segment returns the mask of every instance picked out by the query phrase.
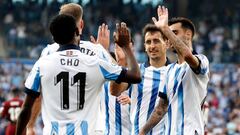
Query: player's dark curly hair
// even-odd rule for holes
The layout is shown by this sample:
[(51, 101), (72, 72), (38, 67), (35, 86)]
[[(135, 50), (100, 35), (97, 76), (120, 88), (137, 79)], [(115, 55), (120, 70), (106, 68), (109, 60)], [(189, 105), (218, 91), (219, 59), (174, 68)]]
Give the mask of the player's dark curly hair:
[(175, 18), (171, 18), (168, 23), (169, 27), (170, 26), (177, 23), (181, 23), (182, 28), (186, 29), (190, 29), (192, 33), (192, 38), (194, 36), (195, 32), (195, 26), (192, 21), (186, 18), (182, 17), (173, 17)]
[(62, 14), (55, 16), (52, 20), (50, 24), (50, 31), (52, 35), (55, 42), (61, 45), (68, 44), (74, 39), (75, 33), (78, 35), (78, 29), (76, 25), (76, 21), (73, 16)]
[(156, 25), (150, 23), (146, 25), (145, 24), (145, 28), (144, 26), (142, 33), (143, 33), (143, 36), (145, 36), (147, 32), (160, 32), (164, 40), (167, 39), (162, 32), (161, 29), (156, 26)]

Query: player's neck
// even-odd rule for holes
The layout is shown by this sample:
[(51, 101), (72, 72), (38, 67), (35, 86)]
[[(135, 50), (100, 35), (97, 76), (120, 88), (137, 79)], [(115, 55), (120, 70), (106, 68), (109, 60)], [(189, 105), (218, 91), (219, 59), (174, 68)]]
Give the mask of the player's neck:
[(166, 57), (162, 57), (164, 58), (154, 59), (150, 59), (150, 61), (149, 61), (151, 66), (158, 68), (164, 66), (165, 66), (167, 59)]

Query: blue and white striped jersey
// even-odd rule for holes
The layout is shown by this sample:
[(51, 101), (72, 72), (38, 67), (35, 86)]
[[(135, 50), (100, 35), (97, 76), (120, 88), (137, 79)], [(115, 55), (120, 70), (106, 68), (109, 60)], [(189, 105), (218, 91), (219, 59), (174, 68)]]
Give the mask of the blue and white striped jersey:
[(181, 64), (174, 63), (168, 66), (167, 70), (166, 79), (166, 84), (163, 89), (162, 93), (166, 94), (169, 101), (168, 112), (167, 114), (168, 118), (166, 121), (166, 127), (165, 134), (170, 135), (193, 135), (196, 133), (200, 135), (204, 135), (204, 129), (203, 112), (201, 111), (201, 107), (207, 94), (207, 86), (209, 79), (209, 64), (208, 60), (205, 55), (194, 55), (200, 60), (200, 66), (198, 70), (194, 70), (185, 62)]
[[(117, 100), (117, 97), (111, 95), (109, 88), (110, 83), (109, 82), (105, 82), (103, 86), (103, 94), (102, 107), (104, 115), (105, 123), (105, 128), (104, 135), (130, 135), (131, 133), (130, 110), (130, 106), (129, 104), (125, 105), (121, 105)], [(129, 96), (131, 89), (130, 90), (124, 91), (125, 92), (121, 93)]]
[[(116, 80), (122, 72), (122, 67), (106, 62), (106, 60), (99, 59), (98, 57), (86, 55), (80, 52), (80, 47), (74, 45), (67, 46), (68, 50), (64, 47), (60, 47), (57, 52), (54, 52), (46, 56), (41, 57), (35, 64), (25, 83), (25, 87), (29, 89), (25, 92), (33, 92), (42, 94), (42, 115), (44, 124), (44, 128), (43, 133), (48, 134), (63, 135), (67, 134), (69, 135), (74, 134), (78, 135), (95, 134), (97, 124), (96, 117), (99, 116), (100, 110), (100, 97), (101, 87), (106, 80)], [(39, 88), (39, 87), (41, 87), (41, 92)]]
[[(133, 88), (131, 96), (131, 110), (130, 114), (132, 125), (132, 135), (137, 135), (139, 134), (139, 130), (143, 127), (149, 118), (155, 107), (158, 103), (159, 99), (158, 96), (158, 92), (162, 89), (163, 89), (164, 84), (164, 80), (166, 71), (166, 66), (165, 66), (158, 68), (151, 66), (150, 67), (148, 63), (143, 63), (145, 64), (140, 64), (140, 68), (142, 76), (142, 81), (141, 83), (132, 85)], [(158, 135), (163, 133), (164, 129), (164, 125), (163, 120), (155, 126), (150, 132), (150, 135)]]

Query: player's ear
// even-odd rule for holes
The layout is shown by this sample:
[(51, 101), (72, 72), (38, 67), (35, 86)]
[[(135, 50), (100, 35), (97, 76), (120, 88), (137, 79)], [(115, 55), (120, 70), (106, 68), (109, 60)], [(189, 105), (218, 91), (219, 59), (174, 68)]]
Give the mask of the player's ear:
[(84, 26), (84, 24), (83, 20), (80, 20), (78, 25), (79, 25), (80, 30), (79, 28), (79, 34), (81, 35), (82, 34), (82, 30)]
[(192, 31), (187, 29), (186, 32), (186, 37), (188, 40), (192, 38)]

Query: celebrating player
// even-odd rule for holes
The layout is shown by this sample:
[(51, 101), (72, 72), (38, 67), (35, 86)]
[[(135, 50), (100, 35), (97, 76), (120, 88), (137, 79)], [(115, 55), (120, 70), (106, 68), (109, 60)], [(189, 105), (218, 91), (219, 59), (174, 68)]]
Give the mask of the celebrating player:
[(205, 55), (199, 54), (193, 54), (192, 43), (192, 39), (194, 35), (195, 28), (192, 22), (188, 19), (180, 17), (176, 18), (172, 18), (169, 22), (168, 19), (168, 9), (164, 7), (159, 6), (157, 10), (158, 19), (153, 17), (153, 21), (157, 27), (161, 29), (163, 33), (168, 39), (172, 47), (173, 51), (177, 53), (178, 61), (168, 66), (166, 77), (166, 82), (163, 91), (159, 92), (160, 99), (158, 104), (153, 113), (148, 121), (141, 130), (140, 135), (148, 133), (162, 118), (167, 111), (168, 120), (167, 118), (166, 123), (166, 127), (165, 134), (178, 135), (204, 135), (204, 127), (203, 114), (201, 110), (201, 107), (207, 94), (207, 86), (209, 79), (209, 64), (208, 60)]
[[(112, 61), (112, 60), (109, 54), (105, 49), (108, 49), (110, 40), (110, 33), (108, 29), (108, 25), (102, 24), (103, 25), (99, 26), (97, 39), (96, 44), (94, 44), (88, 41), (85, 41), (81, 40), (79, 45), (81, 52), (82, 53), (91, 56), (96, 56), (100, 58), (102, 58), (108, 61)], [(76, 19), (76, 23), (79, 31), (80, 36), (82, 34), (81, 31), (82, 31), (84, 22), (82, 18), (83, 14), (83, 10), (81, 6), (75, 3), (69, 3), (61, 6), (60, 9), (59, 14), (66, 14), (71, 15)], [(27, 126), (27, 134), (30, 135), (35, 135), (34, 125), (37, 118), (38, 117), (41, 110), (41, 94), (35, 101), (32, 111), (32, 114), (29, 122)], [(45, 48), (44, 48), (41, 54), (41, 57), (46, 56), (52, 53), (57, 51), (59, 47), (59, 44), (55, 43), (51, 44), (50, 44)]]
[[(141, 81), (139, 68), (129, 45), (130, 43), (130, 34), (125, 24), (117, 25), (117, 38), (116, 43), (120, 45), (128, 59), (129, 70), (108, 62), (104, 60), (82, 54), (78, 45), (80, 41), (80, 37), (75, 18), (69, 15), (60, 14), (54, 18), (50, 25), (50, 30), (53, 36), (54, 41), (60, 45), (60, 48), (55, 52), (47, 56), (41, 58), (35, 63), (33, 68), (25, 83), (27, 96), (23, 105), (23, 108), (19, 116), (17, 127), (17, 134), (22, 134), (29, 119), (31, 114), (31, 108), (37, 96), (41, 93), (42, 97), (42, 114), (44, 125), (43, 134), (96, 134), (95, 130), (96, 128), (96, 116), (98, 116), (100, 104), (100, 93), (102, 84), (107, 80), (113, 80), (117, 82), (124, 82), (137, 83)], [(41, 86), (41, 92), (39, 89)]]
[[(130, 117), (132, 125), (132, 134), (138, 135), (141, 127), (145, 124), (152, 112), (158, 100), (157, 96), (159, 91), (163, 88), (163, 78), (165, 77), (167, 61), (166, 54), (167, 45), (164, 40), (165, 40), (164, 36), (159, 28), (152, 24), (148, 24), (143, 28), (144, 42), (145, 50), (148, 56), (149, 60), (142, 64), (139, 64), (142, 76), (142, 82), (138, 84), (130, 86), (132, 90), (131, 97), (131, 110)], [(153, 134), (162, 134), (164, 130), (164, 123), (160, 123), (150, 132)], [(112, 91), (121, 89), (123, 90), (127, 88), (126, 85), (124, 86), (112, 83), (111, 87)], [(120, 91), (112, 94), (118, 95)]]

